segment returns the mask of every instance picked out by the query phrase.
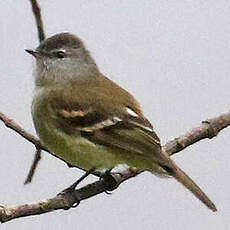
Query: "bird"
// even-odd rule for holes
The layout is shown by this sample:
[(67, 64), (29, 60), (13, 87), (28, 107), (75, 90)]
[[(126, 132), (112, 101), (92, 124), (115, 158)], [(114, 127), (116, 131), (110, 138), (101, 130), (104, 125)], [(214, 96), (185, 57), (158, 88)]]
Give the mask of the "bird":
[(123, 164), (141, 171), (148, 171), (157, 176), (166, 176), (173, 177), (182, 184), (210, 209), (213, 211), (217, 210), (214, 204), (195, 182), (181, 169), (175, 163), (163, 149), (159, 138), (150, 122), (144, 115), (141, 107), (138, 101), (127, 91), (102, 74), (90, 53), (85, 46), (82, 40), (75, 35), (68, 32), (62, 32), (54, 35), (42, 41), (38, 47), (34, 50), (29, 49), (25, 50), (34, 57), (36, 61), (34, 73), (35, 81), (35, 87), (31, 110), (35, 128), (38, 136), (43, 144), (53, 155), (67, 163), (68, 165), (75, 166), (89, 172), (101, 172), (110, 170), (119, 164)]

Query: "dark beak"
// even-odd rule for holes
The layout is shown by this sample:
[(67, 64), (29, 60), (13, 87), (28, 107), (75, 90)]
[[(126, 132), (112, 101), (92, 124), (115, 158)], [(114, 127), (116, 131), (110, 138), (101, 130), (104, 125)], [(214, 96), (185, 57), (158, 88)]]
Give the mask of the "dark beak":
[(25, 51), (36, 58), (38, 58), (40, 56), (39, 53), (39, 52), (33, 50), (27, 49), (25, 49)]

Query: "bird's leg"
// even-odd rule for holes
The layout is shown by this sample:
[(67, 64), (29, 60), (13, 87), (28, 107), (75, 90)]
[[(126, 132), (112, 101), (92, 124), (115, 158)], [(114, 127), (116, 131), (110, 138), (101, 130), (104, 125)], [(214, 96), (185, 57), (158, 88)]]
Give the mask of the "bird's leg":
[(93, 168), (87, 171), (75, 182), (67, 188), (63, 190), (60, 194), (64, 194), (69, 192), (73, 192), (80, 182), (81, 182), (93, 172), (94, 172), (95, 169)]

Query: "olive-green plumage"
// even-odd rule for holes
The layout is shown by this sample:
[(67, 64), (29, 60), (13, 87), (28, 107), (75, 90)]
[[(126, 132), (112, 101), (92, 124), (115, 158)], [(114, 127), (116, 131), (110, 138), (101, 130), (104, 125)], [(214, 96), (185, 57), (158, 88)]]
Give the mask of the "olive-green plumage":
[(80, 39), (68, 33), (60, 33), (46, 40), (34, 51), (28, 50), (29, 53), (36, 57), (37, 65), (35, 75), (35, 90), (32, 108), (32, 113), (36, 130), (39, 137), (44, 145), (56, 156), (71, 165), (87, 170), (94, 168), (99, 171), (112, 168), (118, 164), (124, 164), (142, 170), (147, 170), (157, 175), (166, 175), (173, 176), (187, 188), (211, 210), (216, 211), (216, 207), (202, 191), (169, 157), (161, 148), (160, 141), (151, 124), (144, 116), (138, 102), (126, 91), (101, 74), (92, 58)]

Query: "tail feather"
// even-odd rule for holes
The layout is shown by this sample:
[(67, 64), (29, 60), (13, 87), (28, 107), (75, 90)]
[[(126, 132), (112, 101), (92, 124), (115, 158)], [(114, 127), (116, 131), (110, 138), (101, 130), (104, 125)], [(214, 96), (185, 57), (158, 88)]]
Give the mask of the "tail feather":
[(168, 159), (166, 160), (165, 158), (167, 164), (163, 166), (162, 167), (179, 182), (182, 184), (190, 191), (202, 202), (210, 209), (215, 212), (217, 209), (215, 205), (194, 181), (182, 170), (167, 156), (163, 155)]
[(217, 209), (215, 205), (208, 197), (200, 188), (189, 176), (184, 173), (181, 169), (177, 168), (175, 172), (172, 175), (174, 178), (182, 184), (189, 190), (202, 202), (210, 209), (215, 212)]

